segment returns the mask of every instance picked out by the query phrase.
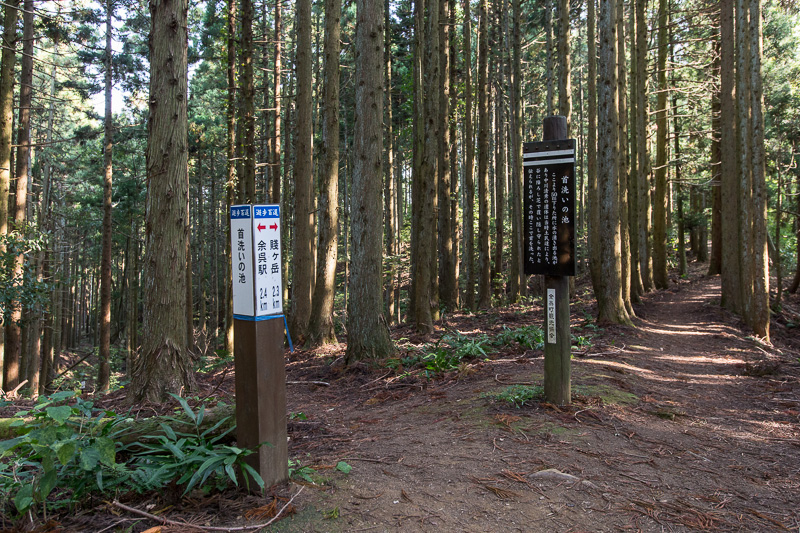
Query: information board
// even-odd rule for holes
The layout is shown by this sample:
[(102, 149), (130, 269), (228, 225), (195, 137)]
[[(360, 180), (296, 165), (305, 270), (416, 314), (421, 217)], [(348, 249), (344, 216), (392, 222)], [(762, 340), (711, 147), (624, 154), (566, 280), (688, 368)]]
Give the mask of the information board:
[(529, 142), (523, 144), (524, 190), (524, 254), (526, 275), (575, 276), (575, 242), (574, 231), (575, 209), (575, 139), (553, 141)]
[(283, 314), (282, 293), (280, 205), (237, 205), (231, 207), (230, 213), (233, 280), (233, 313), (241, 317), (254, 317)]

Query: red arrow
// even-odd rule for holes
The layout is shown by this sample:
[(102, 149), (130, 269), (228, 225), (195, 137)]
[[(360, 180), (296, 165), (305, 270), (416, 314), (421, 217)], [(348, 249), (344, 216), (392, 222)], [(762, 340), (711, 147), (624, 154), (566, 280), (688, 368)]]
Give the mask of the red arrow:
[(270, 225), (269, 228), (273, 230), (277, 230), (278, 229), (278, 225), (276, 224), (272, 224), (274, 225)]
[(262, 229), (266, 229), (266, 226), (264, 226), (260, 224), (257, 227), (257, 228), (260, 232)]

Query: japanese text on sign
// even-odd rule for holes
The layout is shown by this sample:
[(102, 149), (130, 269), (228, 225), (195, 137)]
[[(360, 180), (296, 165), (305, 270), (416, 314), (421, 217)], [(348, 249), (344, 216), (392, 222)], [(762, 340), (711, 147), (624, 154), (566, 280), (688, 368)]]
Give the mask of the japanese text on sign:
[(231, 247), (232, 251), (234, 314), (245, 316), (263, 316), (283, 313), (280, 228), (280, 209), (278, 205), (231, 206)]
[(575, 205), (575, 139), (570, 140), (524, 143), (524, 243), (525, 275), (540, 274), (555, 276), (575, 276), (574, 227)]

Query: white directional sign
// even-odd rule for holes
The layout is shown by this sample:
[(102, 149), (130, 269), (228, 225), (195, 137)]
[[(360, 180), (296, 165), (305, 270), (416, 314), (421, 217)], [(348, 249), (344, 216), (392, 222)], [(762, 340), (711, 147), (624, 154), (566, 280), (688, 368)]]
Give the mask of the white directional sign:
[(255, 317), (282, 314), (282, 287), (280, 227), (280, 205), (232, 205), (230, 214), (233, 279), (233, 313), (242, 317)]

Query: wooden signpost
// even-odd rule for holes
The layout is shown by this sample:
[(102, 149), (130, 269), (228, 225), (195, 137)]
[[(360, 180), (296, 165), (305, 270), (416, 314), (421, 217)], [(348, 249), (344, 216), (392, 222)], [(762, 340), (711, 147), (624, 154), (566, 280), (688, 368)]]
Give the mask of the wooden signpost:
[(566, 117), (554, 116), (543, 119), (543, 141), (523, 144), (524, 186), (524, 251), (526, 275), (545, 275), (545, 299), (546, 317), (544, 389), (546, 401), (558, 405), (565, 405), (571, 403), (571, 351), (569, 293), (569, 276), (575, 276), (575, 242), (574, 231), (575, 209), (575, 139), (566, 139), (567, 131)]
[[(230, 213), (233, 280), (234, 348), (237, 437), (237, 446), (258, 451), (245, 459), (261, 475), (267, 487), (288, 479), (288, 456), (286, 414), (286, 381), (283, 349), (284, 323), (282, 299), (280, 209), (279, 205), (237, 205), (231, 207)], [(251, 491), (255, 484), (250, 482)]]

